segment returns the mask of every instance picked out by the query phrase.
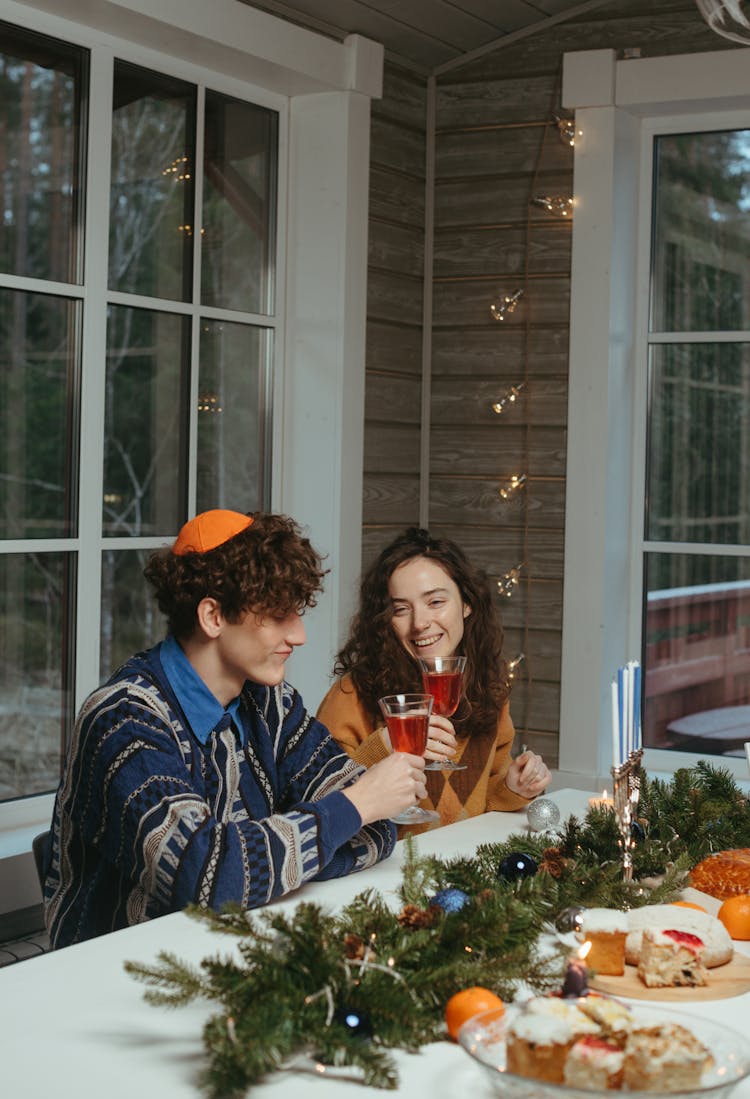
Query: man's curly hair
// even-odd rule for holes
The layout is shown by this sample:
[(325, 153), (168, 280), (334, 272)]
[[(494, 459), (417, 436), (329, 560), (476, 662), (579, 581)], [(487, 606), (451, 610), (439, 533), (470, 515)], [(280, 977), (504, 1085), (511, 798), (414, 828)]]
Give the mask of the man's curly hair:
[(389, 579), (399, 566), (415, 558), (424, 557), (442, 566), (457, 585), (462, 600), (471, 610), (464, 622), (464, 635), (458, 651), (467, 656), (462, 702), (452, 722), (459, 737), (487, 734), (496, 728), (499, 713), (509, 695), (510, 685), (507, 665), (502, 655), (503, 631), (495, 610), (485, 574), (471, 564), (461, 548), (453, 541), (432, 537), (426, 529), (413, 527), (405, 531), (381, 551), (361, 580), (359, 608), (352, 620), (348, 640), (336, 657), (334, 675), (349, 673), (366, 712), (376, 724), (381, 721), (377, 699), (394, 691), (422, 691), (422, 680), (417, 663), (406, 650), (393, 629), (393, 607), (389, 592)]
[(158, 606), (167, 619), (169, 632), (179, 639), (186, 639), (193, 634), (197, 625), (197, 608), (202, 599), (210, 597), (217, 601), (226, 620), (235, 624), (250, 610), (279, 617), (315, 606), (327, 570), (322, 570), (322, 559), (295, 521), (282, 514), (256, 513), (250, 526), (214, 549), (177, 555), (169, 549), (153, 553), (144, 570), (144, 576), (153, 587)]

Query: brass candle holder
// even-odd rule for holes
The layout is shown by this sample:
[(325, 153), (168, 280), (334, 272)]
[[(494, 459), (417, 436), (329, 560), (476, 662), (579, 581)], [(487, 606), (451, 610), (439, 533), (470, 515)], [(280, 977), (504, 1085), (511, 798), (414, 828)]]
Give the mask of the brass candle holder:
[(635, 839), (632, 832), (632, 825), (636, 815), (636, 809), (639, 801), (641, 781), (641, 760), (644, 750), (638, 749), (630, 754), (622, 764), (612, 767), (614, 810), (619, 831), (623, 865), (623, 881), (632, 882), (633, 868), (632, 852), (635, 845)]

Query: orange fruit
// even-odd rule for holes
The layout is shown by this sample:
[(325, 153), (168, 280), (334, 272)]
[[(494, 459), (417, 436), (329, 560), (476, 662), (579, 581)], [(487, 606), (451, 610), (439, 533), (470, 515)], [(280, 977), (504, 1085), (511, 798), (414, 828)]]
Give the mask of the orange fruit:
[(750, 894), (740, 894), (727, 898), (721, 905), (717, 914), (718, 919), (723, 923), (732, 938), (736, 940), (750, 940)]
[(704, 907), (698, 904), (686, 901), (679, 901), (671, 902), (673, 905), (697, 910), (703, 912), (709, 911)]
[(448, 1000), (445, 1010), (445, 1018), (448, 1031), (453, 1039), (457, 1039), (458, 1032), (463, 1023), (474, 1016), (494, 1009), (494, 1017), (498, 1018), (505, 1012), (505, 1006), (502, 1000), (494, 993), (486, 988), (475, 986), (457, 992)]

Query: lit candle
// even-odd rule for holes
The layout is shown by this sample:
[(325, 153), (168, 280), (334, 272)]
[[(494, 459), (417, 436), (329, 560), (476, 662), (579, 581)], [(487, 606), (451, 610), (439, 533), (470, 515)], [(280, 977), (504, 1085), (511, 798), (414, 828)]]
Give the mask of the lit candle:
[(589, 798), (588, 803), (589, 808), (593, 809), (594, 808), (614, 810), (614, 803), (613, 798), (609, 796), (608, 792), (605, 788), (602, 793), (601, 797), (595, 796)]
[(568, 961), (562, 988), (562, 998), (577, 998), (588, 994), (588, 970), (585, 959), (591, 948), (591, 941), (586, 941), (575, 955), (571, 957)]

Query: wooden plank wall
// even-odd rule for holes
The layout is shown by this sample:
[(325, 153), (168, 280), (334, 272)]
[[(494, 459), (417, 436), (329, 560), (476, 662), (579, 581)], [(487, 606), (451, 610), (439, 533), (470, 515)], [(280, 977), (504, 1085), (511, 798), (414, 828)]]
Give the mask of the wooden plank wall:
[[(506, 631), (506, 656), (522, 653), (511, 708), (520, 737), (557, 765), (562, 611), (571, 225), (533, 204), (535, 195), (572, 195), (573, 150), (561, 141), (553, 119), (560, 114), (561, 58), (566, 51), (589, 49), (639, 50), (642, 57), (735, 48), (708, 29), (691, 0), (621, 0), (514, 43), (437, 78), (435, 149), (436, 165), (429, 494), (430, 530), (457, 540), (494, 581), (523, 561), (522, 581), (512, 597), (496, 596)], [(424, 81), (389, 66), (384, 99), (373, 107), (370, 275), (365, 443), (364, 563), (396, 532), (418, 519), (421, 277), (424, 138)], [(514, 313), (498, 324), (489, 306), (518, 289), (525, 291)], [(491, 404), (523, 381), (522, 398), (499, 416)], [(497, 491), (514, 474), (526, 474), (526, 484), (508, 501)]]
[(426, 78), (392, 65), (386, 65), (383, 99), (372, 103), (370, 197), (364, 468), (363, 561), (367, 563), (382, 545), (419, 517), (423, 292), (424, 278)]

